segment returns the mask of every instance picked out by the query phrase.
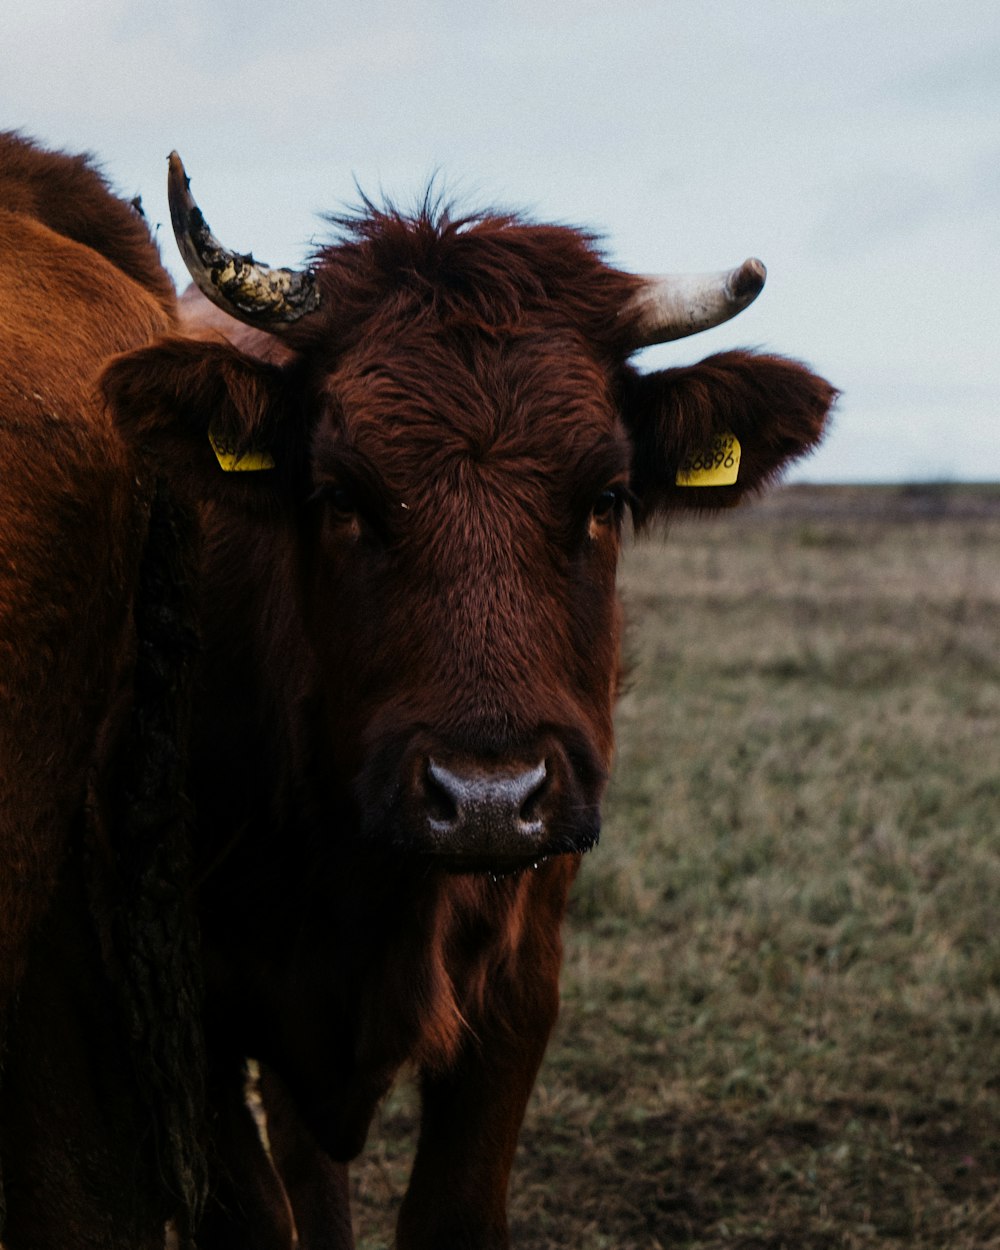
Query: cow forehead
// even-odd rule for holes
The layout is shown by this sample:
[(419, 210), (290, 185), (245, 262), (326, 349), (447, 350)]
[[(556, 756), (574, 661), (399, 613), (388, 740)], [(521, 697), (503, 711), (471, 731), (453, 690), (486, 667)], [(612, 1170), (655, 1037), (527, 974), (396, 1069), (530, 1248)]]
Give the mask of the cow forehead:
[(578, 462), (616, 453), (621, 460), (624, 436), (606, 371), (573, 334), (526, 334), (516, 337), (448, 340), (441, 336), (422, 334), (403, 335), (352, 352), (322, 379), (319, 421), (314, 445), (318, 461), (335, 460), (345, 447), (385, 469), (395, 466), (395, 474), (424, 477), (434, 465), (463, 459), (490, 466), (559, 467), (561, 477), (573, 473)]

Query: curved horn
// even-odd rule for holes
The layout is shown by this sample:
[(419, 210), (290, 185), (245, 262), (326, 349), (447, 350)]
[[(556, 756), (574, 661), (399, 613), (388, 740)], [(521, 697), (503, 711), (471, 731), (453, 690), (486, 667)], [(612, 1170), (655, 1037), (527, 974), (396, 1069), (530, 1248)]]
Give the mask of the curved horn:
[(632, 318), (636, 327), (634, 349), (682, 338), (723, 323), (747, 307), (759, 294), (765, 282), (766, 270), (761, 261), (751, 258), (735, 269), (713, 273), (645, 276), (639, 290), (623, 309), (623, 315)]
[(174, 234), (183, 259), (195, 283), (206, 297), (236, 319), (278, 335), (290, 324), (318, 309), (320, 301), (314, 270), (273, 269), (254, 260), (251, 254), (242, 255), (227, 249), (215, 238), (189, 190), (189, 180), (179, 155), (174, 151), (169, 156), (168, 196)]

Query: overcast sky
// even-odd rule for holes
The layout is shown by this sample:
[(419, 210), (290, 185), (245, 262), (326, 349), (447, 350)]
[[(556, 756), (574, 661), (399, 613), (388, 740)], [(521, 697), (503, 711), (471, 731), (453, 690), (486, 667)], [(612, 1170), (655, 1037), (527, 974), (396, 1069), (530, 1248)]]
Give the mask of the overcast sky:
[(806, 359), (845, 391), (835, 428), (825, 447), (793, 475), (806, 480), (1000, 479), (1000, 7), (995, 0), (515, 0), (506, 3), (298, 0), (25, 0), (0, 15), (0, 126), (22, 129), (52, 146), (95, 152), (121, 193), (141, 194), (169, 267), (181, 285), (187, 280), (171, 236), (165, 196), (166, 154), (175, 146), (185, 159), (196, 198), (222, 241), (274, 264), (298, 264), (325, 231), (319, 214), (356, 200), (355, 184), (408, 205), (435, 173), (462, 205), (516, 207), (537, 217), (596, 227), (617, 264), (639, 272), (723, 268), (756, 254), (768, 264), (768, 284), (758, 301), (735, 321), (695, 338), (645, 352), (643, 368), (685, 362), (730, 346), (756, 345)]

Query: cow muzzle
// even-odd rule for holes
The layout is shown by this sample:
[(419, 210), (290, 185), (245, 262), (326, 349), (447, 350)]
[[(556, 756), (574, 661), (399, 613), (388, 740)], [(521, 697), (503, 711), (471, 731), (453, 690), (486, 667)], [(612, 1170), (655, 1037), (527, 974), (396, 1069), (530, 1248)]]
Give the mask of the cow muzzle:
[(426, 828), (432, 854), (436, 843), (444, 855), (454, 855), (458, 849), (463, 857), (493, 860), (508, 858), (521, 859), (541, 850), (547, 837), (545, 814), (545, 795), (549, 781), (547, 764), (543, 760), (532, 768), (516, 769), (487, 768), (472, 762), (448, 766), (429, 758), (422, 780)]
[(595, 844), (599, 831), (599, 810), (604, 774), (585, 750), (585, 764), (558, 739), (544, 734), (532, 750), (472, 752), (448, 745), (419, 733), (407, 743), (394, 769), (390, 765), (391, 747), (362, 781), (367, 841), (399, 855), (415, 856), (450, 871), (508, 872), (528, 866), (553, 855), (585, 851)]

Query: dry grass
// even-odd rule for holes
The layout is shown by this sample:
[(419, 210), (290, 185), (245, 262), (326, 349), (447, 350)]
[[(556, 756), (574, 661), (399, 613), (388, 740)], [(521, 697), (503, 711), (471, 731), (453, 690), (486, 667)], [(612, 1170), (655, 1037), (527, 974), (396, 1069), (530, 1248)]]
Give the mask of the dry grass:
[[(666, 542), (648, 539), (629, 550), (621, 579), (630, 621), (631, 682), (619, 711), (619, 758), (602, 841), (580, 878), (568, 925), (563, 1014), (526, 1122), (510, 1200), (514, 1241), (520, 1250), (699, 1248), (904, 1247), (928, 1250), (1000, 1247), (1000, 488), (802, 488), (728, 516), (677, 523)], [(366, 1250), (387, 1245), (412, 1139), (413, 1097), (404, 1090), (390, 1100), (354, 1183), (357, 1220)]]

